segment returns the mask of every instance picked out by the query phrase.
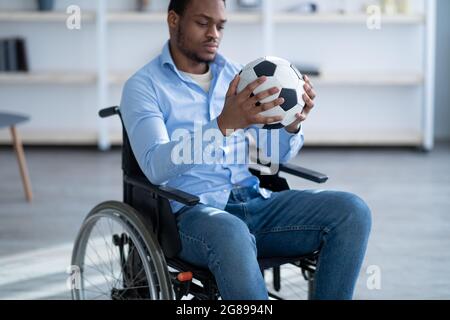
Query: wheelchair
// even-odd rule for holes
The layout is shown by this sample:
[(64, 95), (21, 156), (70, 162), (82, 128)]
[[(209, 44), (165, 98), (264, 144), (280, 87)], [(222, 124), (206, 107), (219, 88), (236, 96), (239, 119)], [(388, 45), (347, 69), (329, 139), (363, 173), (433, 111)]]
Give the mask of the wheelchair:
[[(95, 299), (122, 300), (137, 299), (160, 300), (217, 300), (221, 298), (213, 274), (208, 270), (191, 264), (178, 258), (181, 247), (175, 215), (171, 211), (169, 200), (173, 200), (188, 206), (194, 206), (199, 203), (199, 197), (165, 186), (157, 186), (150, 183), (141, 170), (133, 154), (125, 128), (122, 121), (123, 140), (122, 153), (123, 187), (123, 202), (115, 201), (103, 202), (92, 209), (83, 222), (76, 239), (72, 254), (71, 294), (74, 300)], [(303, 279), (303, 286), (293, 285), (294, 295), (290, 292), (290, 298), (299, 299), (295, 290), (304, 298), (311, 298), (314, 290), (314, 275), (317, 264), (318, 252), (313, 252), (309, 255), (298, 257), (270, 257), (258, 258), (259, 265), (268, 286), (269, 296), (273, 299), (287, 299), (279, 294), (285, 286), (288, 277), (282, 278), (282, 269), (287, 266), (299, 273), (297, 277)], [(260, 169), (250, 168), (251, 172), (259, 178), (261, 186), (276, 192), (290, 189), (287, 180), (277, 175), (263, 175)], [(280, 165), (280, 171), (318, 183), (324, 183), (329, 179), (326, 175), (293, 165)], [(101, 118), (117, 115), (121, 118), (119, 107), (116, 106), (100, 110), (99, 114)]]

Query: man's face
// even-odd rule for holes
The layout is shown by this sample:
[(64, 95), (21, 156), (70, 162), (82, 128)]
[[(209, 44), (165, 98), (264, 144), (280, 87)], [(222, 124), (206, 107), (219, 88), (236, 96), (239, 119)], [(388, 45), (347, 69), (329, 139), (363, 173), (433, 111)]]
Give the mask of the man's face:
[(226, 22), (225, 9), (225, 3), (221, 0), (190, 0), (190, 1), (183, 15), (179, 18), (179, 22), (174, 33), (175, 41), (179, 50), (191, 60), (201, 63), (208, 63), (214, 61), (221, 39), (222, 39), (224, 26)]

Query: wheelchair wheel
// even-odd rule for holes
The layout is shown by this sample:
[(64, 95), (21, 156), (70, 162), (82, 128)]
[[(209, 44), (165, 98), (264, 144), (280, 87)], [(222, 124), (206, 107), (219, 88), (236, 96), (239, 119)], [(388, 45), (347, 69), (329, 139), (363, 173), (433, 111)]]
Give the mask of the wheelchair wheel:
[(306, 300), (311, 299), (313, 292), (313, 273), (301, 269), (296, 265), (287, 264), (280, 267), (280, 276), (270, 270), (265, 270), (264, 276), (269, 293), (270, 296), (276, 299), (291, 300)]
[(77, 300), (108, 299), (117, 300), (140, 299), (160, 300), (173, 299), (173, 290), (167, 265), (161, 249), (154, 235), (142, 215), (130, 206), (121, 202), (109, 201), (96, 206), (85, 219), (77, 237), (72, 254), (71, 281), (72, 298)]

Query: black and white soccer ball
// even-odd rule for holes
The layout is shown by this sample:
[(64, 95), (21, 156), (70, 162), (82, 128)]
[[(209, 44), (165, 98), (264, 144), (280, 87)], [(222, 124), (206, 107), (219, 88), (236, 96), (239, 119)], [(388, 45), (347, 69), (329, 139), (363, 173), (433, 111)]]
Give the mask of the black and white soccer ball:
[(283, 117), (282, 121), (260, 126), (261, 128), (271, 130), (284, 128), (296, 121), (296, 114), (301, 112), (305, 104), (303, 100), (304, 88), (304, 82), (303, 77), (299, 70), (287, 60), (281, 58), (266, 56), (258, 59), (246, 65), (240, 73), (240, 81), (237, 89), (239, 94), (248, 85), (262, 76), (266, 76), (267, 80), (254, 91), (253, 95), (269, 89), (275, 87), (279, 88), (279, 92), (258, 102), (261, 103), (268, 103), (280, 97), (284, 98), (284, 104), (263, 112), (260, 114), (266, 117), (277, 116)]

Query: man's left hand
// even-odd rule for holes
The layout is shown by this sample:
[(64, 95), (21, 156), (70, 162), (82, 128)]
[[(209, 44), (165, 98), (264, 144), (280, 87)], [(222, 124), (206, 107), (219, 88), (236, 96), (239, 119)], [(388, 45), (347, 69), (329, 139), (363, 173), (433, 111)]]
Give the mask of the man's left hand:
[(305, 105), (301, 113), (296, 114), (297, 120), (293, 123), (285, 128), (288, 132), (293, 133), (299, 133), (300, 124), (306, 120), (310, 112), (314, 107), (314, 100), (316, 97), (316, 93), (312, 84), (308, 76), (304, 75), (304, 82), (305, 80), (304, 88), (305, 92), (303, 98)]

